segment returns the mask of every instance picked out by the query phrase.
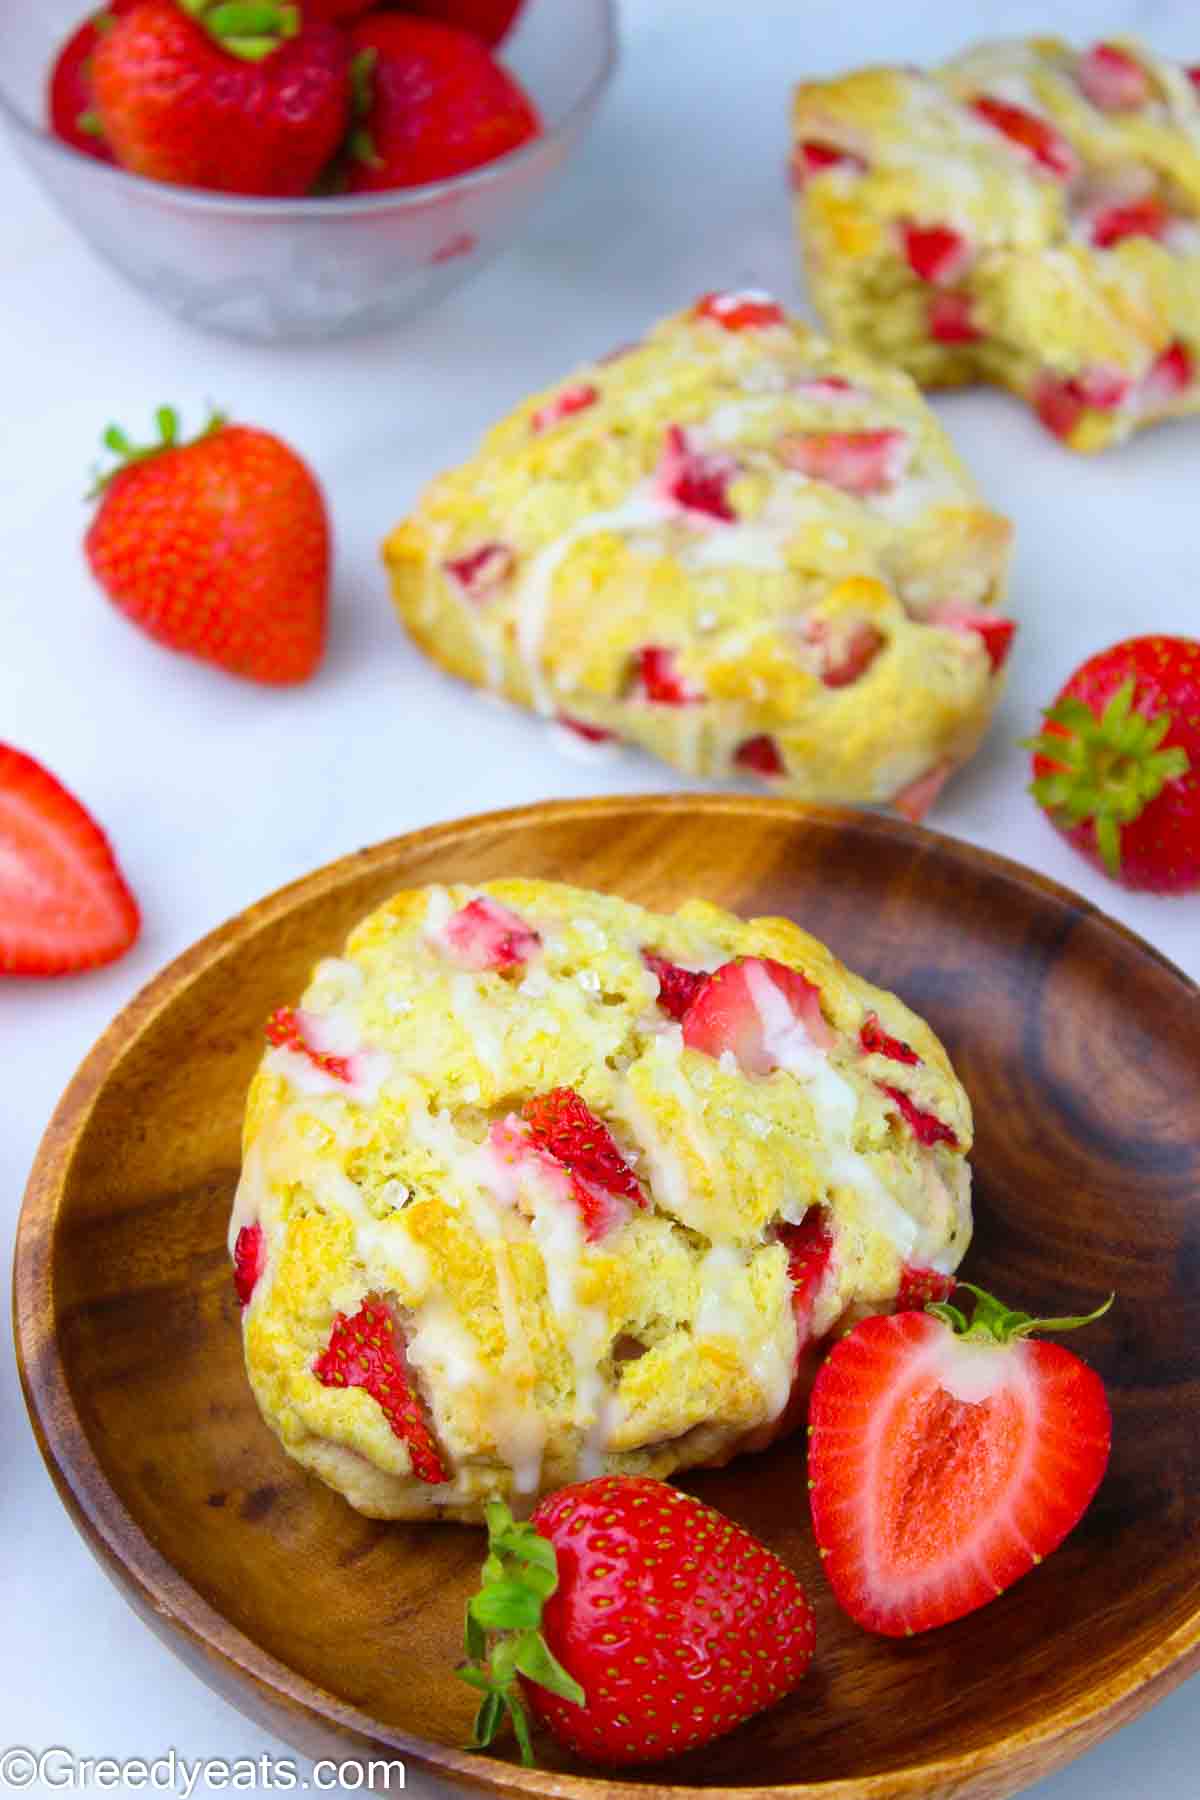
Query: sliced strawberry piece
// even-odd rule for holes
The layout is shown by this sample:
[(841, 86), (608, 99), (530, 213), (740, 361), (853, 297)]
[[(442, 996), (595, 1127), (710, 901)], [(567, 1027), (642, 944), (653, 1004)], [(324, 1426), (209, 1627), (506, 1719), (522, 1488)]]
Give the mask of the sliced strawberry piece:
[(911, 1066), (918, 1066), (922, 1059), (908, 1044), (889, 1035), (883, 1028), (876, 1014), (870, 1013), (860, 1027), (859, 1040), (864, 1053), (881, 1055), (889, 1059)]
[(702, 297), (694, 309), (694, 317), (711, 320), (732, 333), (750, 329), (760, 329), (785, 323), (785, 315), (782, 308), (767, 294), (752, 289), (740, 292), (710, 293)]
[(833, 1260), (834, 1240), (824, 1208), (812, 1206), (799, 1224), (780, 1222), (775, 1229), (776, 1238), (785, 1246), (788, 1256), (788, 1275), (791, 1286), (792, 1308), (797, 1330), (797, 1350), (799, 1355), (812, 1339), (812, 1321), (817, 1299)]
[(593, 744), (615, 743), (619, 741), (617, 734), (610, 730), (599, 725), (565, 714), (558, 714), (556, 722), (586, 742)]
[(781, 776), (786, 773), (786, 765), (777, 744), (771, 736), (763, 734), (746, 740), (735, 749), (733, 761), (737, 767), (767, 778)]
[(800, 972), (769, 958), (748, 958), (726, 963), (709, 977), (682, 1019), (684, 1046), (716, 1058), (730, 1051), (744, 1072), (765, 1075), (781, 1065), (781, 1059), (796, 1042), (826, 1052), (836, 1043), (836, 1035), (822, 1014), (820, 990)]
[(239, 1229), (234, 1248), (234, 1281), (235, 1291), (240, 1304), (243, 1308), (248, 1305), (259, 1280), (265, 1269), (266, 1255), (264, 1234), (260, 1224), (255, 1223)]
[(465, 596), (473, 601), (478, 602), (488, 598), (507, 581), (515, 566), (515, 554), (510, 546), (497, 542), (486, 544), (459, 558), (447, 560), (443, 566)]
[(1081, 56), (1077, 69), (1077, 79), (1082, 90), (1091, 103), (1102, 110), (1112, 112), (1132, 111), (1141, 108), (1151, 96), (1151, 84), (1145, 69), (1129, 54), (1113, 44), (1097, 43)]
[(637, 653), (640, 685), (644, 698), (653, 703), (677, 706), (701, 703), (707, 696), (678, 672), (677, 653), (674, 649), (656, 646), (646, 646)]
[(932, 295), (929, 306), (928, 319), (930, 336), (934, 341), (949, 344), (979, 342), (985, 335), (974, 320), (971, 295), (947, 291)]
[(863, 496), (890, 491), (901, 477), (911, 447), (906, 433), (892, 429), (853, 432), (786, 433), (776, 441), (776, 454), (784, 465), (814, 480), (826, 482), (854, 495)]
[(36, 761), (21, 752), (0, 743), (0, 975), (55, 976), (99, 966), (118, 959), (135, 941), (141, 924), (137, 903), (125, 882), (105, 834), (74, 797)]
[(899, 1287), (894, 1308), (895, 1312), (921, 1311), (931, 1302), (942, 1303), (950, 1299), (957, 1285), (956, 1277), (928, 1267), (921, 1267), (906, 1263), (902, 1267)]
[(626, 1200), (645, 1210), (651, 1204), (633, 1170), (625, 1160), (607, 1128), (573, 1089), (559, 1088), (528, 1100), (521, 1111), (533, 1147), (568, 1174), (589, 1241), (598, 1241), (627, 1216), (628, 1208), (619, 1203)]
[(955, 766), (947, 760), (938, 764), (924, 775), (905, 786), (893, 798), (891, 804), (894, 809), (912, 823), (920, 823), (934, 805)]
[(568, 418), (590, 408), (599, 399), (599, 390), (591, 383), (579, 383), (561, 390), (556, 396), (533, 413), (530, 422), (532, 431), (539, 434)]
[(441, 933), (443, 941), (455, 960), (464, 967), (477, 970), (508, 970), (528, 963), (540, 950), (541, 939), (538, 933), (517, 914), (489, 897), (482, 896), (471, 901), (448, 920)]
[(836, 375), (823, 375), (804, 378), (796, 383), (794, 391), (799, 394), (819, 400), (840, 400), (859, 391), (849, 379)]
[(1176, 341), (1158, 357), (1142, 383), (1141, 394), (1143, 404), (1155, 407), (1166, 405), (1191, 385), (1194, 375), (1193, 357), (1187, 347), (1181, 341)]
[(949, 285), (959, 280), (971, 261), (972, 251), (968, 240), (954, 228), (939, 225), (923, 226), (907, 221), (902, 227), (904, 250), (910, 266), (921, 280), (937, 285)]
[(1068, 441), (1085, 412), (1090, 409), (1106, 411), (1119, 409), (1130, 392), (1131, 382), (1121, 371), (1095, 367), (1068, 379), (1046, 372), (1036, 384), (1033, 395), (1034, 410), (1043, 424), (1060, 439)]
[(1098, 248), (1110, 248), (1130, 237), (1143, 236), (1158, 240), (1163, 238), (1170, 224), (1170, 215), (1163, 201), (1152, 194), (1144, 199), (1106, 207), (1096, 213), (1091, 222), (1091, 243)]
[(285, 1006), (276, 1010), (267, 1021), (265, 1032), (268, 1043), (274, 1047), (285, 1049), (304, 1057), (316, 1068), (333, 1079), (350, 1084), (356, 1079), (355, 1061), (353, 1057), (327, 1053), (315, 1047), (313, 1040), (313, 1023), (311, 1016), (290, 1006)]
[(707, 973), (688, 970), (648, 951), (642, 951), (643, 961), (659, 980), (657, 1003), (662, 1010), (677, 1021), (682, 1019), (709, 979)]
[(668, 428), (659, 464), (655, 474), (655, 490), (660, 498), (673, 503), (684, 510), (723, 522), (735, 522), (736, 515), (728, 497), (728, 486), (739, 471), (739, 464), (730, 456), (719, 453), (706, 453), (692, 447), (682, 426), (673, 425)]
[(819, 140), (806, 140), (795, 147), (790, 162), (790, 178), (793, 189), (800, 190), (814, 177), (835, 168), (840, 168), (851, 174), (863, 174), (868, 166), (862, 157), (853, 152)]
[(335, 1316), (328, 1345), (313, 1364), (313, 1374), (325, 1387), (362, 1388), (378, 1403), (394, 1435), (408, 1447), (413, 1473), (423, 1482), (436, 1486), (450, 1480), (450, 1473), (411, 1382), (404, 1342), (387, 1301), (369, 1294), (353, 1318), (339, 1312)]
[(1088, 1507), (1107, 1466), (1112, 1424), (1102, 1384), (1093, 1371), (1063, 1347), (1030, 1339), (1029, 1332), (1091, 1320), (1037, 1322), (980, 1294), (969, 1326), (960, 1312), (953, 1327), (938, 1316), (911, 1311), (863, 1320), (835, 1346), (817, 1374), (809, 1411), (809, 1472), (813, 1526), (825, 1573), (843, 1610), (868, 1629), (897, 1638), (947, 1623), (992, 1600), (1058, 1546)]
[(882, 1090), (898, 1109), (912, 1133), (922, 1146), (931, 1147), (939, 1143), (945, 1143), (955, 1149), (958, 1145), (958, 1139), (954, 1130), (930, 1112), (917, 1106), (908, 1095), (901, 1090), (884, 1083), (878, 1083)]
[(973, 633), (981, 639), (989, 657), (993, 672), (998, 672), (1009, 655), (1016, 630), (1016, 622), (984, 610), (976, 610), (951, 603), (932, 610), (927, 616), (928, 622), (962, 633)]
[(987, 95), (978, 95), (970, 103), (974, 113), (1029, 156), (1037, 166), (1061, 180), (1070, 180), (1078, 171), (1078, 160), (1069, 142), (1048, 120), (1018, 105)]
[(808, 619), (803, 628), (804, 641), (816, 648), (820, 659), (819, 668), (820, 679), (825, 686), (836, 689), (851, 685), (864, 675), (888, 641), (874, 625), (867, 621), (854, 622), (847, 628), (834, 633), (825, 619)]

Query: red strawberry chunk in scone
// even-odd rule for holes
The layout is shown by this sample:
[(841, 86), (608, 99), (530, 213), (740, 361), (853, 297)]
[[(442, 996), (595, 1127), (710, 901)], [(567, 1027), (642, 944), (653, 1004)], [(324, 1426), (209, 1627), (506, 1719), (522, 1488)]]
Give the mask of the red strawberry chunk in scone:
[(269, 1019), (265, 1028), (267, 1041), (271, 1045), (304, 1057), (319, 1071), (334, 1080), (352, 1085), (357, 1077), (354, 1056), (333, 1054), (322, 1050), (316, 1041), (320, 1034), (320, 1022), (313, 1015), (286, 1005), (276, 1010)]
[(949, 344), (978, 342), (983, 339), (984, 333), (975, 321), (971, 296), (957, 292), (946, 291), (934, 295), (930, 301), (928, 319), (930, 336), (934, 341)]
[(860, 391), (846, 378), (836, 375), (808, 376), (796, 382), (793, 391), (804, 397), (837, 403), (855, 395)]
[(590, 408), (599, 399), (599, 390), (591, 383), (580, 383), (565, 388), (549, 402), (534, 411), (530, 422), (532, 431), (539, 434), (568, 418)]
[(825, 619), (810, 619), (805, 622), (802, 632), (803, 641), (817, 652), (817, 671), (824, 686), (836, 689), (851, 685), (864, 675), (886, 644), (885, 636), (869, 621), (854, 621), (833, 627)]
[(905, 1263), (902, 1268), (895, 1306), (897, 1312), (922, 1310), (930, 1302), (942, 1303), (949, 1299), (957, 1284), (955, 1277), (932, 1268)]
[(526, 1101), (521, 1113), (533, 1148), (547, 1157), (569, 1175), (588, 1241), (598, 1241), (629, 1215), (627, 1201), (645, 1210), (650, 1203), (634, 1171), (622, 1155), (609, 1130), (573, 1089), (559, 1088)]
[(975, 114), (1026, 153), (1037, 167), (1061, 180), (1070, 180), (1078, 172), (1078, 160), (1070, 144), (1048, 120), (1020, 106), (989, 95), (978, 95), (970, 103)]
[(1114, 44), (1098, 43), (1081, 56), (1077, 71), (1078, 84), (1092, 104), (1102, 110), (1112, 112), (1132, 111), (1141, 108), (1151, 96), (1150, 80), (1144, 68), (1129, 54)]
[(786, 773), (786, 765), (775, 740), (767, 734), (762, 734), (743, 741), (735, 750), (733, 760), (736, 767), (767, 778), (782, 776)]
[(1142, 236), (1160, 240), (1165, 236), (1171, 221), (1168, 209), (1159, 197), (1152, 195), (1141, 199), (1102, 207), (1093, 214), (1090, 227), (1091, 242), (1095, 247), (1103, 249), (1111, 248), (1129, 238)]
[(891, 801), (892, 808), (913, 823), (920, 823), (934, 805), (954, 768), (954, 764), (945, 760), (898, 791)]
[(791, 1287), (792, 1309), (797, 1331), (797, 1350), (798, 1356), (813, 1339), (812, 1323), (817, 1300), (833, 1263), (834, 1239), (824, 1208), (811, 1206), (799, 1224), (780, 1222), (776, 1228), (775, 1237), (785, 1246), (788, 1257), (788, 1276)]
[(1156, 407), (1166, 405), (1191, 385), (1194, 377), (1194, 365), (1191, 353), (1182, 342), (1177, 341), (1160, 354), (1141, 384), (1140, 397), (1144, 405)]
[(442, 941), (453, 959), (466, 969), (508, 971), (526, 964), (540, 951), (540, 935), (520, 916), (489, 897), (480, 896), (451, 916), (442, 929)]
[(641, 693), (646, 700), (654, 703), (677, 706), (701, 703), (707, 698), (702, 691), (680, 674), (677, 664), (677, 651), (661, 646), (645, 646), (638, 653), (638, 679)]
[(922, 1059), (907, 1043), (888, 1034), (883, 1028), (877, 1015), (873, 1013), (867, 1016), (860, 1029), (859, 1040), (864, 1053), (881, 1055), (889, 1059), (911, 1066), (918, 1066)]
[(983, 610), (977, 610), (950, 603), (930, 611), (927, 622), (964, 634), (973, 634), (981, 639), (990, 661), (993, 672), (999, 671), (1009, 655), (1016, 630), (1016, 622)]
[(733, 457), (722, 453), (707, 453), (693, 448), (683, 427), (672, 425), (667, 431), (661, 456), (654, 478), (654, 487), (657, 497), (680, 508), (685, 512), (726, 523), (735, 522), (736, 515), (728, 496), (729, 484), (739, 472), (739, 465)]
[(585, 742), (596, 745), (619, 742), (617, 734), (602, 726), (565, 714), (558, 714), (555, 722)]
[(737, 292), (716, 292), (705, 295), (696, 305), (695, 317), (711, 320), (731, 332), (764, 328), (785, 323), (784, 310), (766, 293), (756, 290), (745, 290)]
[(971, 261), (972, 251), (968, 240), (954, 228), (939, 225), (925, 226), (907, 221), (902, 228), (905, 253), (910, 266), (920, 279), (935, 285), (951, 285), (960, 279)]
[(515, 554), (511, 547), (501, 543), (495, 542), (483, 545), (464, 556), (446, 561), (443, 567), (465, 596), (476, 603), (488, 598), (507, 581), (515, 565)]
[(927, 1110), (919, 1107), (904, 1091), (880, 1082), (881, 1091), (890, 1099), (902, 1116), (912, 1133), (923, 1146), (931, 1147), (939, 1143), (945, 1143), (956, 1149), (959, 1140), (953, 1129)]
[(837, 1037), (822, 1014), (820, 990), (804, 974), (772, 959), (748, 958), (725, 964), (711, 975), (682, 1020), (684, 1046), (717, 1058), (729, 1052), (744, 1072), (765, 1075), (793, 1061), (809, 1060), (813, 1051), (829, 1051)]
[(823, 481), (859, 497), (890, 491), (902, 476), (911, 448), (907, 434), (894, 428), (856, 432), (788, 432), (777, 441), (776, 453), (785, 466), (815, 480)]
[(1132, 383), (1121, 371), (1096, 366), (1067, 379), (1048, 372), (1039, 379), (1033, 394), (1034, 410), (1043, 424), (1060, 439), (1068, 439), (1087, 410), (1113, 411), (1122, 406), (1130, 393)]
[(651, 952), (643, 951), (643, 961), (659, 980), (658, 1006), (673, 1019), (681, 1021), (709, 979), (707, 972), (689, 970)]
[(265, 1269), (266, 1257), (264, 1233), (260, 1224), (254, 1223), (240, 1228), (234, 1246), (234, 1288), (240, 1304), (243, 1308), (249, 1304), (255, 1289)]
[(851, 174), (860, 174), (866, 171), (867, 165), (864, 159), (856, 153), (826, 142), (815, 140), (806, 140), (796, 147), (790, 162), (790, 178), (792, 187), (797, 190), (802, 188), (815, 176), (835, 168), (840, 168)]
[(450, 1474), (411, 1381), (404, 1342), (389, 1304), (378, 1296), (368, 1295), (353, 1318), (341, 1313), (335, 1315), (328, 1345), (313, 1364), (313, 1373), (324, 1387), (363, 1388), (380, 1407), (394, 1435), (408, 1447), (413, 1473), (422, 1481), (435, 1486), (450, 1480)]

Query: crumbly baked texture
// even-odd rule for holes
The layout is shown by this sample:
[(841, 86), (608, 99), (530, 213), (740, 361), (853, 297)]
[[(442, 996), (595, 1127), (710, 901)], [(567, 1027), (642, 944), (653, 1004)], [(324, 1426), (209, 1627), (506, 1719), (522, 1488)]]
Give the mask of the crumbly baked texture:
[[(622, 1471), (660, 1476), (758, 1447), (795, 1418), (789, 1401), (806, 1346), (898, 1296), (942, 1291), (970, 1241), (970, 1106), (938, 1039), (901, 1001), (850, 972), (823, 946), (786, 919), (743, 920), (696, 900), (665, 917), (599, 893), (519, 879), (400, 893), (356, 928), (340, 957), (318, 964), (300, 1007), (279, 1027), (249, 1090), (243, 1171), (229, 1232), (243, 1298), (246, 1368), (262, 1413), (289, 1453), (371, 1516), (476, 1520), (494, 1494), (528, 1506), (536, 1495), (588, 1474)], [(330, 1380), (330, 1344), (368, 1306), (387, 1313), (428, 1438), (424, 1463), (367, 1386)], [(565, 1110), (591, 1122), (545, 1136), (530, 1123)]]
[(1200, 74), (1124, 39), (1078, 51), (1051, 37), (983, 45), (930, 72), (904, 68), (870, 68), (797, 88), (793, 113), (795, 214), (810, 291), (827, 326), (839, 339), (906, 369), (925, 387), (991, 380), (1024, 397), (1056, 435), (1077, 451), (1097, 451), (1153, 421), (1200, 411)]
[(904, 811), (918, 781), (918, 806), (979, 743), (997, 699), (1012, 626), (990, 610), (1004, 587), (1009, 524), (984, 506), (940, 426), (906, 375), (830, 347), (762, 294), (716, 294), (652, 330), (644, 341), (530, 399), (489, 433), (475, 458), (437, 480), (384, 546), (397, 608), (413, 639), (443, 667), (591, 738), (627, 739), (694, 775), (753, 774), (785, 792), (820, 801), (898, 802)]

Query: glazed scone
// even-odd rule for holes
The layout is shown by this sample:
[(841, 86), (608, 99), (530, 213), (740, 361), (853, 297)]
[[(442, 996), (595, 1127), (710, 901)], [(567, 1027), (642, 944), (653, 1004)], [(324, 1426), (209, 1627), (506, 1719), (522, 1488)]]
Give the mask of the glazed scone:
[(371, 1516), (476, 1520), (492, 1495), (528, 1507), (537, 1494), (600, 1471), (666, 1475), (759, 1446), (796, 1421), (792, 1395), (809, 1344), (897, 1298), (943, 1294), (970, 1238), (970, 1105), (937, 1038), (901, 1001), (848, 971), (819, 943), (786, 919), (742, 920), (699, 901), (665, 917), (599, 893), (520, 879), (402, 892), (354, 929), (341, 957), (318, 964), (300, 1007), (277, 1012), (247, 1104), (243, 1171), (230, 1228), (249, 1377), (261, 1411), (289, 1453)]
[(795, 95), (793, 173), (796, 219), (810, 291), (829, 330), (849, 344), (898, 364), (928, 388), (989, 379), (1024, 397), (1049, 429), (1075, 450), (1095, 451), (1154, 421), (1200, 410), (1200, 75), (1134, 42), (1103, 43), (1081, 53), (1053, 38), (985, 44), (932, 71), (876, 67), (800, 86)]
[(436, 481), (384, 547), (398, 610), (413, 639), (443, 667), (591, 738), (630, 740), (694, 775), (757, 774), (782, 791), (818, 801), (895, 803), (912, 815), (927, 806), (942, 778), (976, 749), (994, 707), (1013, 626), (990, 610), (1003, 588), (1010, 528), (981, 502), (949, 442), (908, 377), (831, 348), (760, 294), (715, 295), (655, 328), (643, 342), (531, 399), (489, 433), (475, 458)]

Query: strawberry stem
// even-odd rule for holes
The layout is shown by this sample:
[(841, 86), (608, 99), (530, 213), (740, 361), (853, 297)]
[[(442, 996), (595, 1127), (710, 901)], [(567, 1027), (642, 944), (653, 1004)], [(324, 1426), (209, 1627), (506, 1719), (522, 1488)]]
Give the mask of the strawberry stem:
[(105, 491), (117, 474), (126, 468), (146, 461), (168, 450), (183, 448), (214, 435), (228, 423), (227, 415), (213, 408), (205, 425), (195, 439), (180, 441), (180, 416), (173, 407), (163, 406), (156, 410), (155, 421), (158, 432), (158, 440), (145, 445), (135, 444), (121, 426), (110, 424), (103, 433), (102, 442), (117, 458), (116, 465), (106, 470), (98, 468), (93, 471), (93, 484), (86, 497), (93, 500)]
[(587, 1703), (583, 1690), (551, 1653), (541, 1634), (543, 1604), (559, 1585), (555, 1547), (529, 1523), (517, 1523), (505, 1502), (496, 1500), (487, 1504), (488, 1552), (483, 1565), (481, 1590), (467, 1603), (465, 1630), (466, 1660), (456, 1668), (458, 1677), (483, 1695), (476, 1716), (471, 1748), (485, 1748), (491, 1743), (506, 1713), (510, 1717), (524, 1766), (534, 1766), (527, 1716), (516, 1685), (519, 1674), (579, 1706)]
[(964, 1289), (976, 1298), (970, 1321), (959, 1308), (947, 1302), (929, 1303), (925, 1310), (949, 1326), (955, 1334), (969, 1341), (1003, 1344), (1031, 1336), (1035, 1333), (1072, 1331), (1096, 1322), (1108, 1312), (1115, 1300), (1115, 1292), (1090, 1314), (1039, 1319), (1025, 1312), (1010, 1309), (989, 1293), (971, 1283), (959, 1281), (955, 1290)]
[(1135, 821), (1169, 781), (1185, 775), (1191, 765), (1186, 751), (1180, 747), (1159, 748), (1172, 723), (1169, 712), (1150, 717), (1134, 708), (1135, 681), (1132, 677), (1111, 695), (1099, 717), (1076, 696), (1066, 696), (1044, 714), (1047, 725), (1058, 726), (1024, 742), (1024, 746), (1055, 765), (1031, 784), (1031, 793), (1059, 824), (1071, 827), (1091, 821), (1097, 847), (1110, 874), (1120, 873), (1120, 828)]
[(300, 6), (280, 0), (178, 0), (184, 11), (213, 38), (222, 49), (242, 60), (261, 61), (278, 49), (283, 42), (296, 36), (301, 28)]

